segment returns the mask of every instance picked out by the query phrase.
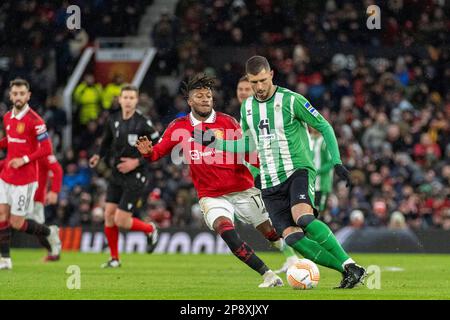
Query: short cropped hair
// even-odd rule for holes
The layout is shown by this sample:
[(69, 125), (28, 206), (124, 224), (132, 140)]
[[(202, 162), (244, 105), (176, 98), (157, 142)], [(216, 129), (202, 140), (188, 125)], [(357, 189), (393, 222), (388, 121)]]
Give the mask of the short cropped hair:
[(14, 86), (24, 86), (28, 89), (26, 90), (30, 90), (30, 86), (28, 82), (24, 79), (20, 78), (16, 78), (11, 81), (10, 80), (9, 88), (12, 88)]
[(253, 56), (247, 60), (246, 65), (246, 73), (249, 74), (255, 75), (259, 73), (264, 69), (268, 71), (270, 71), (271, 70), (270, 65), (268, 61), (265, 57), (261, 56)]
[(139, 91), (138, 87), (130, 84), (126, 84), (121, 87), (120, 95), (121, 94), (125, 91), (135, 91), (138, 97), (139, 95)]

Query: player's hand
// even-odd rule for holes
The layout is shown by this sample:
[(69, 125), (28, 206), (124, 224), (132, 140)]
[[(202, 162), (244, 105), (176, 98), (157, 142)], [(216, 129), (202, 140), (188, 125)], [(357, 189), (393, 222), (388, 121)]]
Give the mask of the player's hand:
[(139, 159), (135, 158), (120, 157), (121, 162), (116, 167), (120, 173), (125, 174), (134, 170), (139, 166)]
[(152, 142), (148, 140), (147, 136), (140, 136), (136, 143), (136, 147), (141, 154), (144, 155), (150, 155), (153, 151)]
[(92, 156), (89, 160), (89, 166), (92, 168), (96, 167), (100, 159), (100, 156), (96, 154)]
[(350, 187), (351, 185), (350, 177), (350, 173), (342, 164), (338, 164), (334, 166), (335, 171), (337, 175), (341, 180), (345, 180), (346, 182), (346, 187)]
[(205, 131), (198, 129), (193, 129), (195, 130), (191, 133), (193, 137), (196, 142), (201, 144), (204, 146), (214, 147), (214, 143), (216, 139), (214, 132), (212, 130), (208, 129)]
[(49, 191), (46, 196), (46, 204), (49, 205), (53, 205), (57, 204), (58, 196), (57, 192)]
[(15, 158), (11, 160), (8, 164), (8, 166), (13, 168), (15, 169), (19, 168), (25, 164), (25, 160), (22, 158)]

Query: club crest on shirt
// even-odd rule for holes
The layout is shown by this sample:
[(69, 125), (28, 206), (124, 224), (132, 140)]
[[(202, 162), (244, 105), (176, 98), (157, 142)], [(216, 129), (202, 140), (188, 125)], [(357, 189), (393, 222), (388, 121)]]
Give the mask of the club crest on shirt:
[(278, 102), (276, 105), (275, 103), (275, 111), (279, 112), (281, 110), (281, 106)]
[(16, 129), (17, 133), (22, 134), (25, 130), (25, 123), (19, 122), (16, 127)]
[(224, 133), (223, 129), (212, 129), (214, 133), (214, 136), (219, 139), (224, 139)]

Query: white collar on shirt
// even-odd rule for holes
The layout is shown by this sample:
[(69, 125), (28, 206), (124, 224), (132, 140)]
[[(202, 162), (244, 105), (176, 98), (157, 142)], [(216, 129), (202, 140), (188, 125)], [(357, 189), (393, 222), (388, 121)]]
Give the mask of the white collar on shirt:
[(21, 120), (29, 110), (30, 108), (28, 104), (26, 104), (24, 108), (18, 113), (20, 114), (14, 115), (14, 107), (11, 113), (11, 119), (15, 119), (14, 118), (18, 120)]
[[(205, 123), (214, 123), (216, 120), (216, 113), (213, 109), (209, 117), (204, 121), (203, 121)], [(192, 114), (192, 112), (190, 112), (189, 115), (190, 121), (193, 126), (195, 126), (202, 123), (203, 122), (196, 119)]]

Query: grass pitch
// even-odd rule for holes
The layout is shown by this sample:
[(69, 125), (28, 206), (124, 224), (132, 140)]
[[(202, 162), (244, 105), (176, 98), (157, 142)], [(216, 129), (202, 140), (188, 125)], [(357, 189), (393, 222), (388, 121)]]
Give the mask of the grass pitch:
[[(341, 275), (335, 271), (320, 267), (321, 279), (318, 287), (312, 290), (296, 291), (288, 286), (284, 274), (285, 287), (262, 289), (257, 287), (262, 278), (232, 255), (162, 255), (122, 254), (122, 267), (118, 269), (100, 269), (100, 264), (108, 259), (107, 254), (86, 254), (75, 252), (64, 252), (60, 262), (42, 263), (43, 250), (12, 250), (13, 270), (0, 270), (0, 299), (115, 299), (200, 300), (211, 299), (230, 300), (239, 299), (248, 300), (334, 299), (450, 299), (450, 255), (384, 254), (353, 254), (353, 258), (360, 264), (366, 266), (375, 265), (380, 268), (380, 289), (370, 289), (366, 286), (361, 286), (351, 290), (332, 290), (341, 281)], [(279, 268), (285, 259), (280, 253), (257, 253), (273, 270)], [(80, 267), (80, 289), (68, 289), (67, 284), (77, 284), (67, 271), (72, 264)], [(375, 274), (371, 274), (366, 282), (376, 286)]]

